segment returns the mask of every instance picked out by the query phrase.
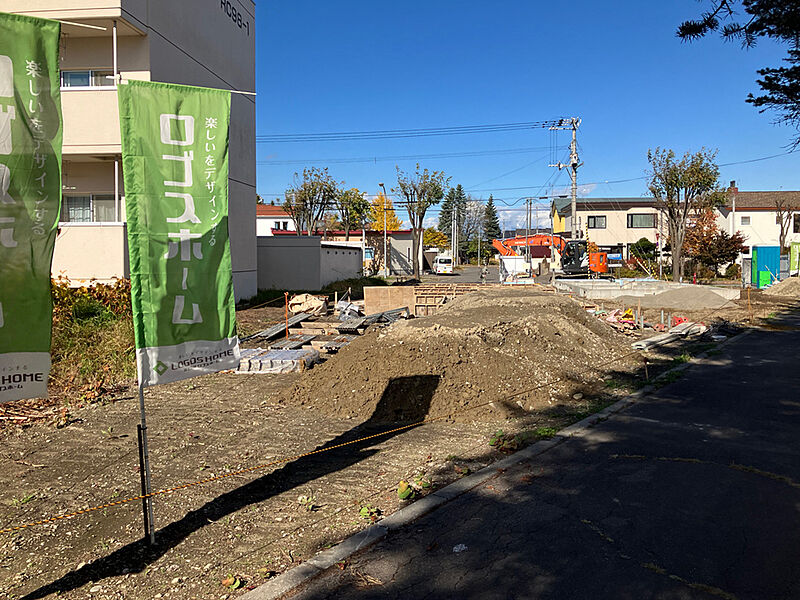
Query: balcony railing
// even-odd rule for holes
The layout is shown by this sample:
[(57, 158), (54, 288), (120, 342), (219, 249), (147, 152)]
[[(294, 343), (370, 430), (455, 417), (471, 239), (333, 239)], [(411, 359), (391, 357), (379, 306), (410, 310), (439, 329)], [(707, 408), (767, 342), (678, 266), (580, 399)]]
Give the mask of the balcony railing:
[(75, 154), (90, 155), (114, 153), (119, 154), (121, 149), (117, 92), (115, 87), (96, 87), (94, 88), (66, 88), (62, 90), (62, 107), (64, 127), (64, 146), (63, 151), (64, 155)]

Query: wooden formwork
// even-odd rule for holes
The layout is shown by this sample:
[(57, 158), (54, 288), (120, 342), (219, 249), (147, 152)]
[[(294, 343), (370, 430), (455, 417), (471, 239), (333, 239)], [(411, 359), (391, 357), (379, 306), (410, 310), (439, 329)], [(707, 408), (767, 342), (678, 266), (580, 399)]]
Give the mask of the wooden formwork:
[(451, 284), (437, 283), (435, 284), (422, 284), (414, 287), (415, 297), (414, 315), (418, 317), (423, 316), (429, 316), (435, 314), (438, 308), (455, 298), (459, 296), (481, 290), (496, 289), (502, 286), (492, 284), (466, 283), (457, 283)]

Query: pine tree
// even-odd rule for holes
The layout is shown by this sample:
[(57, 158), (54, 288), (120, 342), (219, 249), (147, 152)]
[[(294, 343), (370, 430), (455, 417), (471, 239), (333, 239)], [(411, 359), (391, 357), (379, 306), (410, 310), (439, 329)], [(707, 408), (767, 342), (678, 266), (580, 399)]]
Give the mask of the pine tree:
[(491, 243), (492, 240), (501, 238), (502, 234), (497, 211), (492, 198), (491, 194), (485, 207), (484, 220), (484, 225), (483, 229), (485, 238)]
[(455, 189), (454, 198), (454, 205), (457, 217), (457, 224), (460, 234), (460, 238), (464, 239), (464, 227), (467, 209), (468, 198), (461, 185), (462, 184), (458, 184)]
[(451, 234), (453, 215), (453, 211), (456, 210), (457, 226), (460, 238), (463, 243), (465, 238), (464, 233), (464, 228), (467, 209), (468, 198), (462, 186), (459, 184), (454, 188), (450, 188), (441, 205), (438, 229), (450, 238)]
[(452, 212), (455, 199), (455, 189), (450, 187), (441, 205), (440, 209), (438, 225), (438, 230), (446, 235), (449, 239), (451, 238), (452, 218)]

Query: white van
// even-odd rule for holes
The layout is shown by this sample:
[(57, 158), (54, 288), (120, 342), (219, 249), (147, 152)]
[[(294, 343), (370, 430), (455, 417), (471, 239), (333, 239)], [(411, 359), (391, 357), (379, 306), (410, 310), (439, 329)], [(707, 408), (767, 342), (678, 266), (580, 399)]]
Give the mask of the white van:
[(453, 274), (453, 260), (451, 256), (447, 255), (438, 255), (434, 260), (433, 270), (435, 274)]

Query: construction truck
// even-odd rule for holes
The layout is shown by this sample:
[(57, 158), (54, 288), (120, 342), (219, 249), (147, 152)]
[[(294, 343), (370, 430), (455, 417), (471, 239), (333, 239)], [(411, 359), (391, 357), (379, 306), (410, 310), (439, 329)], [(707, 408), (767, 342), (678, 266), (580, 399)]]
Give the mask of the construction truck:
[(517, 236), (513, 238), (493, 240), (492, 244), (502, 257), (516, 257), (521, 256), (517, 249), (526, 247), (543, 246), (554, 248), (558, 251), (561, 257), (561, 269), (564, 276), (573, 277), (599, 277), (607, 275), (609, 271), (607, 252), (590, 251), (587, 240), (567, 240), (558, 235), (540, 234), (526, 236)]

